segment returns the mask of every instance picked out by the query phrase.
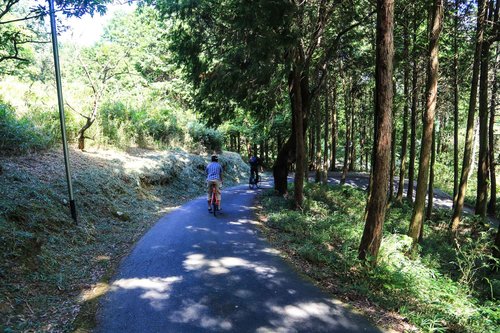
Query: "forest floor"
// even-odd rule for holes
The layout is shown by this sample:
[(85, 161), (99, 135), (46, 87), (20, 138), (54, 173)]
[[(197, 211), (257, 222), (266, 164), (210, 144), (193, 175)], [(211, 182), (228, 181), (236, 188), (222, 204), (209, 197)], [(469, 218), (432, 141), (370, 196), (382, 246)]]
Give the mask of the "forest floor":
[[(157, 151), (134, 148), (126, 151), (93, 149), (83, 152), (74, 149), (70, 150), (73, 185), (78, 214), (77, 225), (70, 217), (62, 149), (55, 149), (40, 153), (14, 157), (0, 157), (0, 280), (0, 332), (66, 332), (76, 330), (84, 333), (92, 323), (99, 296), (106, 291), (102, 287), (111, 276), (122, 258), (128, 253), (135, 243), (162, 216), (205, 191), (204, 170), (209, 156), (193, 155), (181, 150)], [(225, 152), (220, 157), (221, 163), (226, 166), (225, 184), (230, 185), (247, 179), (249, 169), (238, 154)]]

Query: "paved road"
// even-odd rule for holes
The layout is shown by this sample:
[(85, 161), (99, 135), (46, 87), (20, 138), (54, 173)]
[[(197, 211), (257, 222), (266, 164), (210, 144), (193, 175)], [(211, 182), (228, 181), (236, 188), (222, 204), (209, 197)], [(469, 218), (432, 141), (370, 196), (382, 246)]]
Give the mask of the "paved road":
[(369, 324), (366, 319), (347, 310), (340, 303), (322, 292), (289, 267), (261, 236), (255, 225), (254, 191), (249, 190), (245, 185), (228, 189), (223, 192), (223, 215), (216, 218), (207, 213), (205, 198), (199, 198), (188, 203), (162, 218), (136, 245), (133, 251), (122, 263), (119, 271), (112, 281), (112, 289), (102, 300), (96, 332), (176, 332), (288, 332), (382, 332)]

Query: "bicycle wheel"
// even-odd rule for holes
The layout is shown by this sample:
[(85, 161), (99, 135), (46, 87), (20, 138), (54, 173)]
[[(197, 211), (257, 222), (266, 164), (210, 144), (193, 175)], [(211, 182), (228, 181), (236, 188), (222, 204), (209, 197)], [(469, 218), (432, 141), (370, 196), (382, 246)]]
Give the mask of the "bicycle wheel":
[(216, 202), (216, 200), (213, 200), (212, 203), (212, 209), (214, 217), (218, 216), (217, 215), (217, 207), (218, 209)]

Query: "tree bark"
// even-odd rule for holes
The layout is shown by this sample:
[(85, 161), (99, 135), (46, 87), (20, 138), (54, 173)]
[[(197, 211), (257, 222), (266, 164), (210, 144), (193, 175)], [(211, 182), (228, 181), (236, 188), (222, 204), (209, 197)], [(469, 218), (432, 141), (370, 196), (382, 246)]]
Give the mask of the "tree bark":
[(408, 137), (408, 129), (409, 97), (409, 80), (408, 51), (409, 47), (408, 32), (408, 28), (405, 22), (403, 27), (404, 43), (403, 49), (404, 67), (404, 76), (403, 80), (404, 90), (403, 131), (402, 135), (401, 144), (400, 168), (399, 177), (398, 191), (396, 197), (396, 202), (402, 202), (403, 196), (404, 187), (404, 183), (406, 172), (407, 145)]
[(407, 200), (412, 203), (413, 199), (414, 177), (415, 168), (416, 150), (416, 127), (417, 113), (418, 89), (418, 75), (417, 71), (418, 67), (417, 48), (417, 22), (416, 13), (414, 13), (414, 17), (413, 24), (414, 28), (412, 52), (413, 61), (412, 76), (412, 94), (411, 117), (411, 121), (410, 128), (411, 126), (409, 161), (408, 179)]
[(385, 218), (387, 198), (387, 185), (389, 173), (390, 144), (392, 127), (393, 87), (392, 83), (394, 46), (393, 45), (393, 34), (394, 0), (377, 0), (377, 18), (376, 77), (375, 109), (377, 120), (377, 134), (374, 140), (374, 160), (369, 199), (367, 203), (367, 214), (364, 230), (359, 249), (359, 259), (364, 260), (370, 259), (372, 265), (376, 263), (381, 241), (383, 224)]
[(308, 142), (309, 146), (308, 153), (309, 164), (307, 167), (309, 171), (315, 170), (315, 161), (316, 141), (316, 133), (315, 118), (315, 114), (313, 114), (311, 127), (310, 125), (309, 130), (309, 138)]
[(496, 58), (493, 71), (492, 93), (491, 100), (490, 108), (489, 133), (489, 153), (490, 175), (490, 200), (488, 204), (488, 214), (495, 216), (496, 208), (496, 197), (497, 193), (496, 188), (496, 170), (495, 141), (494, 130), (495, 118), (496, 102), (498, 86), (497, 75), (498, 67), (500, 63), (500, 44), (497, 44), (496, 53)]
[(336, 170), (336, 155), (338, 136), (338, 130), (337, 107), (337, 84), (335, 79), (334, 82), (332, 90), (332, 129), (331, 134), (332, 138), (331, 151), (331, 170), (334, 171)]
[(389, 195), (388, 204), (390, 205), (394, 198), (394, 187), (395, 165), (395, 152), (396, 144), (395, 146), (396, 134), (395, 125), (393, 122), (393, 127), (391, 135), (391, 160), (390, 167), (389, 188)]
[(458, 35), (459, 31), (458, 27), (459, 5), (459, 0), (455, 0), (454, 32), (453, 46), (454, 50), (453, 71), (453, 77), (454, 81), (453, 83), (454, 105), (454, 137), (453, 139), (454, 145), (453, 149), (454, 153), (454, 171), (453, 202), (453, 206), (455, 208), (458, 196), (458, 192), (459, 154), (458, 132), (459, 118), (459, 96), (458, 63)]
[(324, 143), (323, 162), (321, 180), (322, 184), (327, 184), (328, 178), (328, 160), (329, 155), (328, 153), (329, 141), (328, 143), (329, 135), (329, 97), (328, 84), (328, 80), (325, 80), (325, 91), (324, 96), (325, 100), (324, 123)]
[(467, 187), (468, 175), (471, 166), (472, 150), (474, 131), (474, 118), (476, 106), (477, 91), (480, 61), (482, 49), (484, 30), (484, 24), (486, 12), (486, 0), (480, 0), (480, 4), (478, 12), (476, 39), (473, 68), (472, 71), (471, 93), (470, 97), (467, 122), (466, 137), (459, 190), (458, 191), (457, 202), (454, 208), (450, 226), (451, 233), (456, 233), (459, 226), (464, 204)]
[(294, 70), (291, 89), (293, 96), (293, 101), (295, 125), (295, 134), (296, 162), (295, 160), (296, 170), (294, 180), (294, 193), (295, 209), (302, 209), (303, 204), (304, 168), (305, 155), (304, 152), (304, 122), (303, 103), (301, 87), (302, 74), (296, 67)]
[[(396, 111), (393, 106), (392, 124), (391, 143), (391, 160), (390, 169), (389, 190), (389, 194), (388, 205), (390, 206), (394, 198), (394, 181), (396, 165), (396, 151), (395, 153), (396, 145), (396, 128), (394, 119), (396, 118)], [(393, 94), (396, 95), (396, 83), (393, 79)]]
[[(427, 204), (426, 220), (431, 220), (433, 207), (434, 185), (434, 168), (436, 157), (437, 152), (436, 143), (436, 131), (434, 126), (432, 138), (431, 156), (430, 169)], [(423, 231), (422, 233), (423, 228), (422, 227), (419, 237), (419, 243), (423, 237)]]
[(486, 216), (487, 197), (488, 187), (488, 143), (488, 97), (489, 47), (490, 49), (489, 43), (483, 43), (481, 58), (480, 78), (479, 87), (479, 153), (477, 175), (477, 188), (476, 197), (475, 214), (485, 218)]
[(413, 240), (414, 245), (418, 242), (423, 222), (425, 205), (425, 198), (427, 190), (429, 171), (434, 125), (434, 120), (437, 101), (437, 91), (439, 63), (438, 59), (439, 49), (439, 37), (442, 29), (443, 11), (443, 0), (435, 0), (433, 5), (429, 45), (429, 55), (427, 69), (427, 80), (426, 89), (427, 93), (426, 106), (423, 116), (424, 123), (422, 133), (422, 138), (417, 186), (413, 211), (408, 233)]
[(348, 85), (345, 92), (345, 124), (346, 128), (345, 133), (344, 159), (343, 164), (343, 170), (341, 179), (340, 183), (341, 185), (345, 184), (347, 175), (349, 162), (350, 144), (351, 133), (350, 132), (350, 127), (351, 123), (350, 118), (350, 109), (351, 107), (349, 102), (350, 100), (350, 90)]
[(314, 125), (316, 129), (315, 132), (315, 144), (316, 142), (315, 151), (315, 182), (318, 183), (321, 181), (322, 165), (321, 139), (321, 109), (320, 102), (318, 97), (315, 104), (315, 123)]
[(349, 167), (349, 171), (354, 171), (355, 169), (356, 153), (355, 144), (356, 146), (355, 139), (355, 127), (356, 109), (355, 96), (351, 95), (352, 100), (351, 105), (351, 114), (350, 121), (351, 119), (350, 134), (350, 150)]

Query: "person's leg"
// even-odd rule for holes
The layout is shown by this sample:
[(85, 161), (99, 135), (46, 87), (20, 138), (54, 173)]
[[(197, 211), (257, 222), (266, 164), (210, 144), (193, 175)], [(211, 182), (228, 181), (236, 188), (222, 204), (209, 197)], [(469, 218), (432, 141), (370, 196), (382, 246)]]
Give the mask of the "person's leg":
[(207, 191), (208, 197), (207, 195), (208, 205), (208, 209), (210, 210), (212, 209), (211, 205), (212, 189), (212, 183), (211, 181), (207, 181)]
[(219, 208), (218, 206), (219, 210), (221, 206), (221, 191), (220, 189), (221, 183), (218, 179), (216, 182), (215, 180), (216, 186), (216, 196), (219, 203)]

